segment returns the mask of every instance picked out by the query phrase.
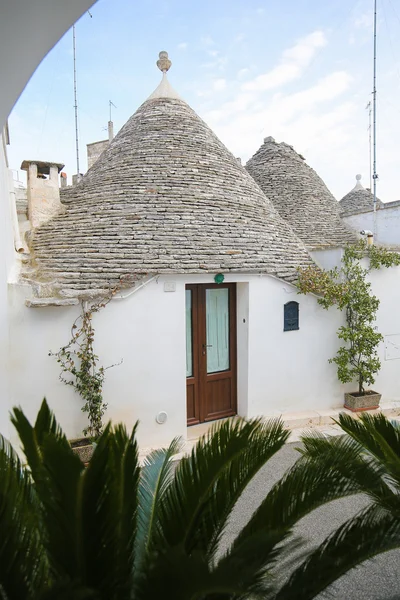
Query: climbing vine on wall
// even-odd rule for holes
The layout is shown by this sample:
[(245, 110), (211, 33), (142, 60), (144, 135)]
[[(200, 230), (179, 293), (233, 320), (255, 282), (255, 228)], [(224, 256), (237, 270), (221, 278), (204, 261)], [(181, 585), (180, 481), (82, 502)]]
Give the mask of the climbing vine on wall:
[[(337, 333), (338, 337), (344, 344), (330, 361), (337, 365), (338, 378), (343, 384), (357, 379), (359, 395), (365, 394), (365, 385), (373, 384), (381, 366), (376, 349), (383, 338), (374, 325), (380, 301), (371, 291), (371, 285), (367, 278), (371, 270), (400, 265), (400, 254), (378, 246), (369, 246), (363, 239), (357, 244), (346, 247), (343, 255), (341, 267), (326, 272), (312, 267), (300, 270), (298, 286), (300, 293), (313, 293), (319, 295), (318, 303), (326, 309), (336, 305), (338, 309), (344, 311), (346, 316), (346, 325), (340, 327)], [(363, 258), (369, 258), (369, 266), (365, 268), (361, 262)]]
[(115, 288), (110, 293), (108, 297), (96, 302), (89, 303), (85, 301), (81, 301), (81, 313), (74, 322), (71, 329), (71, 340), (57, 352), (49, 352), (49, 356), (54, 356), (61, 367), (60, 380), (64, 383), (73, 387), (80, 395), (84, 403), (82, 411), (87, 413), (89, 425), (83, 430), (84, 435), (94, 440), (100, 436), (103, 430), (103, 419), (107, 406), (103, 398), (103, 387), (106, 370), (122, 362), (111, 365), (107, 367), (99, 366), (99, 358), (94, 349), (95, 330), (93, 324), (93, 315), (107, 306), (119, 288)]

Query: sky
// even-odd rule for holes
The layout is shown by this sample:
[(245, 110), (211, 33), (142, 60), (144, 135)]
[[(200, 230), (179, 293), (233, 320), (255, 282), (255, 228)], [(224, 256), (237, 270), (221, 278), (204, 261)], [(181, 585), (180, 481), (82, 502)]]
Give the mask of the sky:
[[(80, 172), (87, 171), (86, 144), (106, 138), (110, 99), (115, 106), (111, 111), (116, 133), (159, 84), (161, 74), (155, 65), (160, 50), (167, 50), (173, 65), (167, 75), (172, 86), (215, 132), (232, 153), (245, 163), (258, 149), (268, 135), (292, 145), (320, 175), (338, 200), (355, 185), (355, 175), (360, 172), (364, 187), (370, 187), (369, 138), (369, 112), (366, 106), (372, 99), (373, 49), (373, 0), (204, 0), (197, 2), (190, 0), (100, 0), (76, 23)], [(72, 28), (47, 55), (32, 77), (10, 115), (9, 122), (11, 141), (9, 156), (10, 167), (17, 171), (23, 159), (45, 160), (64, 163), (69, 180), (76, 171), (74, 110)], [(377, 78), (377, 195), (384, 201), (400, 200), (399, 180), (400, 138), (400, 0), (378, 0)], [(25, 173), (20, 171), (19, 178), (25, 182)]]

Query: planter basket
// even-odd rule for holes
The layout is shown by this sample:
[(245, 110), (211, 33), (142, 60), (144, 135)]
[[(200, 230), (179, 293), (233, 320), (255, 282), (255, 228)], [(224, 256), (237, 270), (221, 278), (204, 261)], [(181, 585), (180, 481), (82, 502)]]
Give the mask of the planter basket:
[(78, 455), (81, 460), (85, 464), (89, 462), (92, 456), (94, 449), (94, 445), (92, 444), (87, 444), (89, 445), (85, 445), (77, 446), (72, 448), (73, 452)]
[(354, 412), (361, 412), (361, 411), (377, 409), (379, 405), (381, 397), (381, 394), (371, 391), (363, 395), (354, 395), (351, 393), (345, 393), (345, 398), (344, 407)]

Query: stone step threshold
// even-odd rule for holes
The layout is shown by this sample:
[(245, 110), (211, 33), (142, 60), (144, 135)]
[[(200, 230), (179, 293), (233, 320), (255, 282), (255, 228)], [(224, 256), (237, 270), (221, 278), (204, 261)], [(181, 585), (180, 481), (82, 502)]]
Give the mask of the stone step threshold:
[[(381, 403), (379, 409), (363, 411), (363, 413), (357, 413), (344, 408), (339, 408), (327, 410), (294, 412), (276, 412), (264, 416), (266, 420), (272, 418), (280, 418), (284, 421), (284, 426), (291, 431), (287, 443), (295, 443), (300, 441), (302, 436), (312, 429), (328, 437), (333, 436), (343, 435), (343, 430), (335, 422), (341, 413), (345, 413), (354, 418), (358, 418), (362, 414), (382, 414), (389, 418), (400, 419), (400, 401)], [(173, 460), (179, 460), (190, 452), (196, 444), (199, 438), (209, 430), (215, 422), (205, 423), (187, 428), (187, 439), (183, 441), (183, 447), (181, 452), (173, 457)], [(139, 454), (141, 464), (147, 455), (158, 447), (141, 448)]]

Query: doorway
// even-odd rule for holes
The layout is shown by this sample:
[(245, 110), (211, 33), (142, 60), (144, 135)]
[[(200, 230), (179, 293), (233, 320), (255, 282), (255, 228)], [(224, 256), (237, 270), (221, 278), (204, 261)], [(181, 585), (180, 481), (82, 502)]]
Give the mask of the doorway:
[(237, 368), (236, 345), (236, 284), (198, 284), (186, 286), (186, 369), (187, 391), (187, 425), (193, 425), (235, 415), (237, 411)]

